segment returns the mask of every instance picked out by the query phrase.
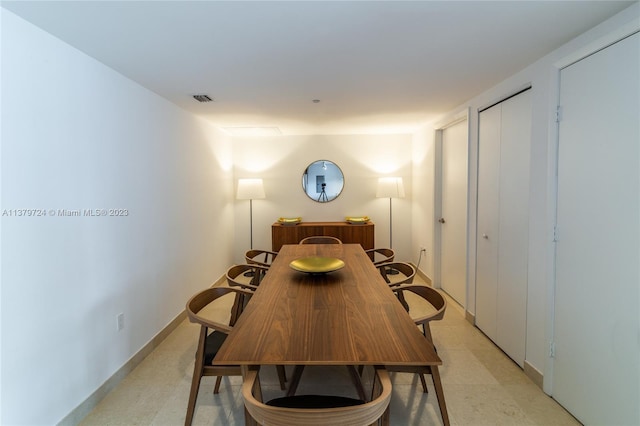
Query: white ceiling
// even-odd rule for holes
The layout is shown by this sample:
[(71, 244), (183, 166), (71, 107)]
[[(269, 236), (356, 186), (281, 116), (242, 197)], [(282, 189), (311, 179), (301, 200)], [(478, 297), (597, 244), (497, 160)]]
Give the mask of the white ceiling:
[[(2, 1), (3, 6), (174, 103), (223, 127), (277, 127), (285, 134), (406, 133), (448, 111), (523, 68), (583, 32), (635, 2), (614, 1), (412, 1), (408, 2), (334, 1), (320, 2), (228, 1)], [(216, 102), (199, 103), (190, 96), (199, 93), (209, 94)]]

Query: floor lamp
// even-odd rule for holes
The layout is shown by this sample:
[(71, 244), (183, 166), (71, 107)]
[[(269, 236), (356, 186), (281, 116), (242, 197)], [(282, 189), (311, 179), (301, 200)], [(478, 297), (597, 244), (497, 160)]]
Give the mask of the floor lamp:
[(404, 198), (405, 194), (403, 185), (403, 181), (401, 177), (385, 177), (380, 179), (379, 177), (376, 197), (381, 198), (389, 198), (389, 232), (390, 236), (389, 241), (390, 248), (392, 248), (392, 198)]
[(265, 194), (262, 179), (239, 179), (238, 182), (237, 194), (236, 198), (240, 200), (244, 200), (248, 199), (250, 202), (250, 249), (253, 249), (253, 245), (252, 226), (253, 222), (252, 217), (252, 203), (253, 199), (265, 199)]

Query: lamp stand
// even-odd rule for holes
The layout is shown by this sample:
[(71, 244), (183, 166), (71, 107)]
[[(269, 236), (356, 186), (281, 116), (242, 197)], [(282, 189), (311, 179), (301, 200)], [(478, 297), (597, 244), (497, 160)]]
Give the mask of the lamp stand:
[(252, 199), (250, 199), (250, 247), (251, 251), (253, 248), (252, 229), (252, 222), (253, 224), (252, 217)]
[[(252, 226), (253, 221), (252, 220), (252, 199), (250, 199), (250, 247), (251, 251), (253, 249)], [(252, 277), (255, 275), (254, 271), (250, 270), (242, 274), (246, 277)]]
[[(389, 230), (390, 236), (390, 247), (388, 247), (392, 249), (392, 197), (390, 197), (389, 200), (389, 208), (390, 214), (389, 212), (390, 224)], [(398, 271), (392, 268), (388, 268), (386, 272), (387, 274), (391, 275), (395, 275), (399, 273)]]
[(390, 196), (389, 201), (389, 215), (390, 221), (389, 219), (390, 225), (389, 229), (390, 237), (389, 243), (390, 245), (391, 250), (392, 248), (392, 199)]

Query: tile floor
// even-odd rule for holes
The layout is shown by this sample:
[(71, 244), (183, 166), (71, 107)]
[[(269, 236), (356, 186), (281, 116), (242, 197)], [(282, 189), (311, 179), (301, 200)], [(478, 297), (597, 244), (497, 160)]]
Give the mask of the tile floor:
[[(465, 320), (463, 309), (448, 298), (449, 302), (444, 320), (432, 323), (433, 338), (444, 364), (440, 369), (451, 425), (580, 425), (575, 419), (551, 398), (547, 396), (502, 352), (478, 330)], [(79, 424), (86, 426), (95, 425), (182, 425), (184, 421), (191, 379), (198, 327), (185, 320)], [(396, 426), (423, 425), (441, 425), (442, 421), (433, 386), (429, 385), (429, 394), (424, 394), (417, 377), (413, 374), (392, 373), (393, 389), (390, 424)], [(203, 377), (193, 423), (195, 425), (244, 425), (244, 416), (240, 377), (224, 377), (219, 395), (212, 395), (215, 377)], [(319, 392), (328, 387), (345, 395), (356, 397), (345, 368), (338, 368), (306, 367), (297, 394)], [(274, 367), (264, 367), (260, 373), (265, 399), (281, 395)], [(420, 308), (418, 300), (407, 298), (413, 309)], [(216, 314), (226, 315), (229, 304)], [(289, 367), (286, 374), (290, 377), (292, 371)]]

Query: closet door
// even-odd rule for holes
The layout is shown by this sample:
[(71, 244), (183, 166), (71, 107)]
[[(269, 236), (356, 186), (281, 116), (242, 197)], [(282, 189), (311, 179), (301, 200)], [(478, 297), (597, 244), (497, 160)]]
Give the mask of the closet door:
[(528, 240), (529, 181), (531, 126), (531, 91), (525, 91), (481, 112), (479, 120), (479, 142), (477, 232), (476, 287), (476, 325), (522, 367), (525, 359)]
[(640, 328), (639, 293), (640, 271), (638, 266), (640, 257), (640, 96), (640, 35), (636, 34), (561, 70), (560, 102), (563, 111), (559, 131), (556, 265), (553, 380), (552, 396), (584, 424), (640, 425)]
[(497, 293), (498, 271), (499, 212), (498, 207), (499, 203), (501, 115), (502, 111), (500, 103), (480, 113), (479, 128), (478, 181), (477, 227), (476, 294), (476, 325), (490, 338), (495, 342), (497, 335)]
[(528, 261), (528, 233), (530, 150), (531, 130), (531, 91), (529, 90), (507, 100), (502, 103), (500, 166), (499, 243), (497, 308), (497, 344), (514, 360), (523, 368), (525, 356)]

